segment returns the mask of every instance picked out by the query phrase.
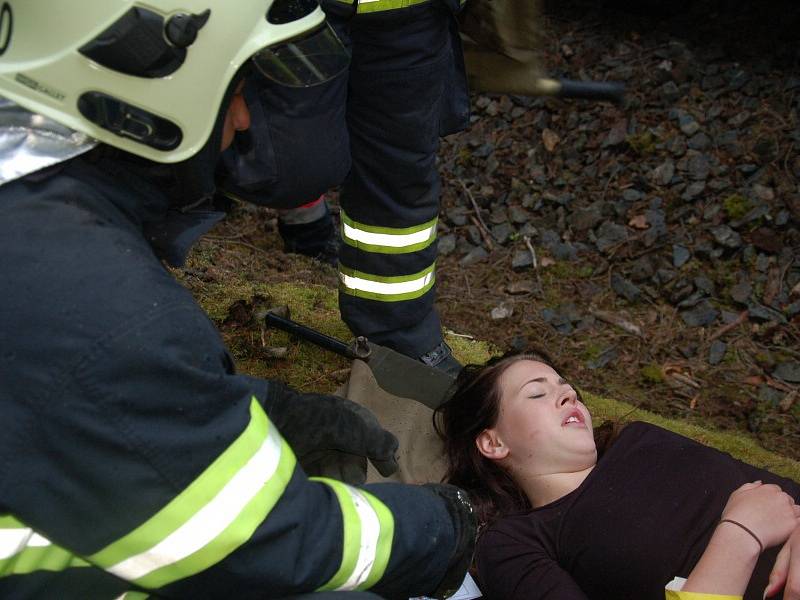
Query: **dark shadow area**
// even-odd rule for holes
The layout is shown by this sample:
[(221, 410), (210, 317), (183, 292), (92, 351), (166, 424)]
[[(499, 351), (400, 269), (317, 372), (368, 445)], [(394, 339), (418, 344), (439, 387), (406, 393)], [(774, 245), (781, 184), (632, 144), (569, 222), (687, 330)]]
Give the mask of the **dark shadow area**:
[(793, 0), (769, 0), (765, 2), (749, 0), (605, 0), (598, 2), (579, 0), (556, 1), (549, 0), (544, 3), (546, 13), (551, 19), (579, 20), (583, 23), (594, 23), (606, 30), (611, 29), (623, 36), (636, 32), (643, 36), (649, 36), (678, 38), (693, 46), (701, 60), (717, 60), (722, 59), (751, 64), (763, 63), (762, 68), (800, 68), (800, 2)]

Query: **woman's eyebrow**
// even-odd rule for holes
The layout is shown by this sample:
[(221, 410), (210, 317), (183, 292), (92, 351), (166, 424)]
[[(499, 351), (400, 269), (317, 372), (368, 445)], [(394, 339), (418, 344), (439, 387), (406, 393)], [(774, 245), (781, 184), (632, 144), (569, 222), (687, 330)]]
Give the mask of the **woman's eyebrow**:
[(521, 390), (527, 385), (531, 383), (546, 383), (547, 381), (548, 380), (544, 377), (537, 377), (539, 378), (534, 378), (529, 380), (525, 382), (520, 386), (519, 390)]
[[(527, 385), (531, 383), (547, 383), (547, 377), (538, 377), (529, 380), (525, 382), (521, 385), (519, 389), (520, 391)], [(569, 382), (562, 377), (559, 377), (556, 383), (558, 385), (565, 385)]]

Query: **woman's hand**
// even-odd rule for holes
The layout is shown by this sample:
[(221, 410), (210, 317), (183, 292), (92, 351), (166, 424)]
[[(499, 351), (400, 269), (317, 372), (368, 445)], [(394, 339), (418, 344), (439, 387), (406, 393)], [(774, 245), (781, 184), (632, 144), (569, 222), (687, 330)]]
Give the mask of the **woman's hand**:
[[(705, 551), (692, 571), (683, 587), (683, 591), (740, 596), (744, 594), (761, 551), (761, 545), (764, 549), (783, 543), (797, 529), (800, 512), (793, 499), (777, 486), (758, 481), (743, 485), (732, 493), (721, 515), (721, 519), (728, 519), (740, 524), (720, 523), (713, 534)], [(800, 534), (796, 534), (793, 546), (782, 556), (780, 565), (787, 567), (781, 572), (789, 573), (793, 566), (795, 571), (789, 577), (800, 578)], [(775, 575), (774, 585), (778, 587), (780, 576)], [(799, 595), (792, 600), (800, 600)], [(793, 596), (784, 596), (788, 600)]]
[(777, 556), (775, 564), (770, 574), (769, 583), (765, 591), (764, 598), (771, 598), (783, 589), (783, 600), (800, 600), (800, 516), (797, 526)]
[[(743, 485), (731, 494), (721, 516), (722, 520), (728, 519), (735, 521), (748, 528), (758, 538), (765, 549), (778, 545), (786, 541), (798, 525), (798, 507), (791, 496), (782, 491), (779, 486), (772, 484), (764, 484), (759, 481)], [(722, 522), (721, 527), (736, 527), (736, 525)]]

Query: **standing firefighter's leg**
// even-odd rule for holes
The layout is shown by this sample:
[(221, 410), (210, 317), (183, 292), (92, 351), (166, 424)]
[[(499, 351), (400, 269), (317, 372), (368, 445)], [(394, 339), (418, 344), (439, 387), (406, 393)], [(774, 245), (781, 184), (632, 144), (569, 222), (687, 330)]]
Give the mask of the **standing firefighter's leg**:
[(453, 13), (436, 0), (393, 9), (389, 0), (381, 0), (360, 6), (351, 28), (353, 59), (351, 68), (347, 114), (353, 166), (341, 192), (342, 245), (340, 251), (340, 306), (343, 319), (355, 333), (432, 364), (453, 360), (442, 340), (440, 323), (434, 305), (437, 218), (439, 207), (440, 182), (436, 169), (436, 157), (442, 125), (452, 105), (454, 70), (461, 63), (452, 36)]

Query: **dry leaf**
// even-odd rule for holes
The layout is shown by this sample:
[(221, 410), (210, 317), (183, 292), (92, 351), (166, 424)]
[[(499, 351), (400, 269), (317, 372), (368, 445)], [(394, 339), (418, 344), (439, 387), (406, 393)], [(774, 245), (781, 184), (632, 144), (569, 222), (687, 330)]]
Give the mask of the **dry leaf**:
[(650, 225), (645, 215), (636, 215), (629, 220), (628, 225), (633, 228), (642, 230), (647, 229), (651, 226)]
[(543, 268), (545, 268), (553, 265), (557, 263), (556, 262), (553, 258), (544, 256), (546, 257), (542, 257), (539, 261), (539, 265)]
[(794, 390), (786, 395), (779, 403), (779, 407), (782, 412), (788, 412), (792, 407), (798, 396), (797, 390)]
[(765, 377), (757, 375), (753, 375), (745, 378), (743, 382), (745, 385), (754, 386), (761, 386), (765, 381)]
[(264, 355), (269, 358), (285, 358), (288, 354), (288, 347), (268, 347), (264, 349)]
[(552, 130), (548, 128), (545, 128), (542, 133), (542, 139), (545, 147), (548, 152), (553, 152), (560, 141), (560, 137)]

